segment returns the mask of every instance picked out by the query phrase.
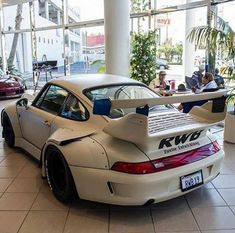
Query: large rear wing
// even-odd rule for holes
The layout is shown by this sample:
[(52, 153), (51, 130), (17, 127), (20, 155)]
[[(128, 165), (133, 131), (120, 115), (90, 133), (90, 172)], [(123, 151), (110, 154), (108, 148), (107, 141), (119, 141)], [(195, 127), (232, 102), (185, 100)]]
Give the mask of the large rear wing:
[[(206, 108), (209, 114), (206, 118), (210, 118), (211, 114), (216, 113), (223, 113), (225, 110), (225, 105), (226, 95), (228, 90), (224, 89), (213, 92), (205, 92), (198, 94), (189, 94), (174, 96), (161, 97), (157, 98), (135, 99), (109, 100), (111, 99), (99, 99), (95, 100), (93, 110), (93, 114), (104, 115), (109, 115), (112, 109), (127, 108), (136, 108), (136, 113), (139, 113), (148, 116), (149, 110), (150, 107), (156, 105), (164, 105), (178, 103), (184, 103), (202, 100), (212, 100), (211, 104), (210, 102), (211, 109)], [(197, 115), (194, 108), (190, 112), (191, 115)], [(205, 108), (205, 105), (204, 107), (199, 107), (195, 109)], [(224, 119), (217, 119), (220, 121)]]
[[(94, 101), (93, 113), (101, 115), (109, 115), (111, 110), (114, 109), (136, 108), (136, 112), (128, 114), (120, 118), (112, 120), (107, 124), (103, 130), (110, 135), (117, 138), (139, 144), (142, 144), (156, 139), (163, 136), (177, 133), (192, 132), (199, 130), (203, 130), (225, 119), (226, 111), (227, 112), (225, 103), (227, 90), (219, 90), (215, 92), (196, 94), (190, 94), (174, 96), (147, 99), (121, 100), (100, 99)], [(201, 106), (194, 106), (188, 114), (174, 112), (170, 113), (173, 117), (171, 117), (171, 125), (162, 129), (162, 125), (169, 123), (164, 120), (166, 113), (158, 113), (155, 115), (149, 114), (149, 110), (151, 106), (160, 105), (164, 105), (176, 103), (183, 103), (195, 101), (199, 101), (200, 100), (210, 100)]]

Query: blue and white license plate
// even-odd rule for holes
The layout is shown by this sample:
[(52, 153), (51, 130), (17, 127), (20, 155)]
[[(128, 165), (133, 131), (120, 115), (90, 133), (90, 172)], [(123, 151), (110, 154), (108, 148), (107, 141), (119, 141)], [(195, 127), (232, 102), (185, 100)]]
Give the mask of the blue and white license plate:
[(181, 190), (184, 191), (186, 191), (194, 188), (203, 184), (203, 177), (201, 169), (200, 171), (198, 171), (194, 173), (193, 173), (180, 177)]

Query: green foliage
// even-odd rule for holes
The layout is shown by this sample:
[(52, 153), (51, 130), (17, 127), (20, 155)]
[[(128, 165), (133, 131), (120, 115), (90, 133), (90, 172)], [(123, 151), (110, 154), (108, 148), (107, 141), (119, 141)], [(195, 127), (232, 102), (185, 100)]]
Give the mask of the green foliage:
[(105, 73), (106, 70), (105, 65), (105, 61), (103, 60), (96, 60), (91, 63), (92, 66), (96, 66), (97, 68), (97, 72), (100, 73)]
[(174, 55), (178, 55), (179, 59), (179, 63), (182, 63), (183, 49), (183, 44), (181, 43), (177, 43), (174, 47)]
[(131, 8), (131, 13), (138, 13), (142, 12), (147, 11), (149, 3), (149, 0), (131, 0), (131, 5), (130, 10)]
[(100, 66), (102, 67), (99, 67), (97, 71), (99, 72), (97, 73), (102, 73), (102, 74), (106, 72), (106, 70), (105, 66)]
[(131, 66), (131, 78), (142, 82), (146, 84), (147, 86), (156, 76), (156, 36), (155, 31), (151, 31), (147, 33), (142, 32), (140, 33), (133, 33), (132, 36), (132, 52), (130, 64)]
[(235, 88), (232, 88), (228, 93), (228, 98), (227, 96), (226, 102), (228, 105), (231, 104), (233, 104), (233, 115), (235, 115)]
[(162, 54), (164, 54), (164, 56), (168, 62), (171, 62), (173, 60), (173, 56), (176, 55), (178, 56), (178, 60), (177, 64), (182, 63), (183, 47), (182, 43), (178, 43), (174, 45), (173, 46), (171, 42), (167, 42), (157, 48), (157, 53), (158, 57), (161, 57)]
[[(222, 18), (218, 17), (217, 18), (218, 24), (217, 28), (209, 27), (211, 26), (201, 26), (192, 28), (187, 37), (187, 39), (191, 42), (195, 44), (196, 48), (205, 48), (209, 50), (209, 65), (211, 66), (215, 59), (216, 50), (217, 52), (220, 48), (220, 50), (227, 54), (228, 59), (235, 59), (235, 33), (229, 25)], [(211, 47), (207, 48), (207, 44), (208, 40), (210, 46)]]
[(163, 53), (167, 61), (170, 61), (173, 54), (174, 48), (171, 43), (167, 42), (168, 43), (165, 43), (158, 48), (157, 51), (161, 58), (161, 54)]

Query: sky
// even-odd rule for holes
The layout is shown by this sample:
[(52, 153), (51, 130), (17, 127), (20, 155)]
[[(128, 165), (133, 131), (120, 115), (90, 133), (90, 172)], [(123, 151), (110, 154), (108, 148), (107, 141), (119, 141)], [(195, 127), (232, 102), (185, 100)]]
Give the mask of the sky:
[[(91, 20), (104, 18), (104, 11), (103, 4), (104, 0), (68, 0), (69, 5), (75, 8), (78, 8), (81, 16), (81, 21)], [(182, 40), (182, 34), (184, 34), (184, 27), (179, 23), (182, 23), (183, 19), (184, 12), (178, 12), (173, 14), (173, 16), (171, 20), (172, 27), (169, 28), (169, 34), (173, 34), (175, 42), (178, 41)], [(219, 7), (219, 15), (224, 17), (222, 18), (226, 19), (224, 20), (229, 22), (230, 26), (232, 26), (233, 30), (235, 30), (235, 17), (234, 13), (235, 7), (235, 0), (234, 2), (230, 2), (226, 4), (220, 4)], [(172, 5), (172, 0), (158, 0), (157, 3), (158, 3), (158, 7), (163, 7), (163, 3), (167, 6)], [(94, 28), (87, 29), (88, 31), (92, 31), (93, 29), (94, 33), (104, 32), (103, 31), (103, 27), (98, 27)], [(181, 4), (185, 3), (185, 0), (175, 0), (173, 5), (177, 4)], [(204, 13), (202, 17), (202, 15), (197, 17), (197, 18), (204, 17)], [(222, 16), (221, 14), (222, 11)], [(164, 34), (164, 29), (163, 32)], [(177, 31), (178, 33), (175, 32)]]
[(219, 7), (219, 11), (220, 17), (222, 17), (225, 21), (229, 22), (229, 24), (232, 28), (234, 32), (235, 30), (235, 14), (234, 16), (235, 8), (235, 0), (234, 2), (230, 2), (225, 4), (220, 4)]
[(103, 0), (68, 0), (68, 4), (73, 7), (78, 7), (81, 15), (81, 19), (82, 21), (85, 20), (99, 19), (104, 18), (104, 13)]

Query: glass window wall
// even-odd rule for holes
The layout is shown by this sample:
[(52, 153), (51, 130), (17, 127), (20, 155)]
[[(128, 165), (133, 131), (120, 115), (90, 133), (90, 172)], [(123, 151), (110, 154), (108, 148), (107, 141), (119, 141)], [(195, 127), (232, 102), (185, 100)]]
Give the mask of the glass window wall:
[[(104, 27), (102, 26), (97, 27), (85, 28), (79, 29), (81, 37), (80, 36), (81, 40), (78, 39), (77, 35), (70, 32), (70, 62), (71, 74), (84, 73), (95, 73), (104, 72), (105, 63), (104, 32)], [(72, 30), (78, 30), (77, 28)]]
[(62, 24), (62, 19), (63, 15), (62, 10), (62, 1), (48, 0), (43, 1), (39, 0), (36, 0), (35, 3), (35, 17), (36, 27), (56, 26)]
[(20, 4), (11, 6), (4, 7), (3, 10), (4, 29), (4, 31), (10, 31), (24, 29), (29, 29), (30, 27), (30, 23), (29, 4), (27, 3), (22, 3), (24, 4)]
[(69, 9), (68, 15), (72, 14), (72, 12), (79, 12), (79, 18), (75, 20), (77, 21), (75, 22), (82, 21), (86, 21), (90, 20), (103, 19), (104, 17), (104, 7), (103, 0), (68, 0), (68, 11)]
[[(45, 59), (49, 61), (56, 61), (56, 65), (57, 69), (52, 72), (52, 76), (59, 76), (64, 74), (64, 64), (69, 64), (71, 69), (71, 74), (80, 73), (89, 73), (104, 72), (105, 61), (104, 46), (104, 26), (90, 27), (86, 27), (75, 24), (91, 20), (95, 20), (104, 18), (104, 7), (103, 0), (68, 0), (68, 25), (67, 33), (63, 34), (62, 23), (63, 15), (62, 0), (34, 0), (36, 38), (34, 43), (31, 40), (30, 10), (29, 3), (25, 3), (17, 5), (9, 6), (3, 8), (4, 24), (3, 30), (6, 34), (6, 47), (7, 55), (9, 58), (12, 43), (14, 40), (14, 33), (8, 33), (15, 30), (20, 31), (17, 41), (16, 50), (13, 61), (14, 66), (22, 73), (33, 72), (33, 62), (41, 62)], [(136, 32), (141, 30), (145, 31), (152, 30), (156, 30), (157, 36), (158, 52), (156, 56), (165, 60), (169, 63), (169, 75), (174, 75), (173, 71), (174, 65), (182, 64), (182, 49), (184, 46), (186, 35), (185, 28), (185, 24), (187, 24), (186, 11), (181, 11), (170, 13), (158, 14), (154, 16), (148, 16), (132, 19), (131, 30)], [(146, 6), (136, 12), (149, 12), (149, 8), (159, 10), (163, 8), (174, 6), (184, 5), (188, 2), (185, 0), (178, 0), (174, 1), (168, 0), (145, 0)], [(207, 7), (199, 7), (201, 8), (188, 10), (191, 16), (195, 18), (193, 26), (207, 25)], [(235, 5), (234, 1), (227, 3), (218, 5), (218, 15), (228, 21), (233, 28), (233, 15), (231, 11)], [(195, 53), (194, 66), (197, 67), (205, 62), (205, 49), (201, 48), (194, 51)], [(36, 59), (31, 59), (32, 49), (31, 43), (35, 45)], [(52, 30), (48, 30), (50, 27), (57, 28)], [(176, 52), (177, 49), (181, 51)], [(134, 12), (132, 8), (131, 12)]]
[(6, 47), (6, 54), (5, 52), (8, 61), (8, 65), (7, 70), (11, 73), (15, 75), (19, 75), (31, 82), (32, 80), (32, 55), (31, 38), (31, 34), (28, 32), (23, 32), (19, 33), (14, 33), (5, 35)]

